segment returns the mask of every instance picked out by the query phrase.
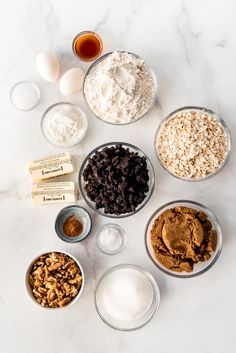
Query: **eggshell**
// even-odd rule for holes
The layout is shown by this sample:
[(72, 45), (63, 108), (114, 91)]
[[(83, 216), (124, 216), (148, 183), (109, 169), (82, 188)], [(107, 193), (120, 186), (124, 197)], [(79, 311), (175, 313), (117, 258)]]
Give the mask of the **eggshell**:
[(36, 66), (39, 73), (42, 78), (47, 81), (51, 82), (56, 81), (59, 75), (60, 71), (60, 65), (58, 60), (55, 54), (48, 52), (40, 52), (37, 56), (36, 62)]
[(78, 93), (82, 86), (84, 77), (84, 73), (83, 73), (82, 69), (78, 68), (74, 68), (70, 69), (64, 73), (60, 80), (59, 86), (60, 92), (64, 95), (68, 96), (71, 95)]

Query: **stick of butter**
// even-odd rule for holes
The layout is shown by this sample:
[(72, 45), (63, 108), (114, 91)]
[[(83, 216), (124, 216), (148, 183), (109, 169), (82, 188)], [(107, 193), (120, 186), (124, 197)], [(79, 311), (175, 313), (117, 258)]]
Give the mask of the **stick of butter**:
[(69, 152), (64, 152), (59, 154), (35, 160), (29, 162), (29, 171), (33, 180), (35, 181), (42, 180), (49, 178), (71, 173), (74, 170), (71, 156)]
[(76, 190), (75, 183), (73, 182), (53, 182), (49, 183), (41, 183), (33, 184), (31, 188), (31, 200), (32, 204), (43, 204), (41, 205), (48, 204), (74, 202), (76, 201)]

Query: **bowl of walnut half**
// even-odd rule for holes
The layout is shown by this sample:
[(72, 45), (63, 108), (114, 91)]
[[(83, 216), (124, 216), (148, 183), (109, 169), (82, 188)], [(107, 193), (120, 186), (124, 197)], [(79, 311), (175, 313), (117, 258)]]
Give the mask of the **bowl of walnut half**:
[(70, 306), (78, 300), (82, 293), (84, 285), (84, 273), (81, 265), (75, 257), (65, 252), (60, 252), (55, 251), (44, 253), (36, 257), (31, 263), (26, 271), (25, 282), (27, 293), (34, 302), (44, 308), (52, 309), (68, 307)]

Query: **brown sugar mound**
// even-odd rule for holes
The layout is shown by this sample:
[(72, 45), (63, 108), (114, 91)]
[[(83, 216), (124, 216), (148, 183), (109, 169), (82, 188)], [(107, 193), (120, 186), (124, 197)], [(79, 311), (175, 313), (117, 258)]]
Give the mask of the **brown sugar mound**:
[(159, 262), (172, 271), (181, 272), (192, 272), (194, 264), (203, 261), (209, 260), (212, 252), (216, 250), (217, 236), (216, 231), (212, 229), (212, 224), (205, 213), (191, 208), (179, 206), (165, 211), (155, 220), (151, 232), (151, 242), (155, 256)]

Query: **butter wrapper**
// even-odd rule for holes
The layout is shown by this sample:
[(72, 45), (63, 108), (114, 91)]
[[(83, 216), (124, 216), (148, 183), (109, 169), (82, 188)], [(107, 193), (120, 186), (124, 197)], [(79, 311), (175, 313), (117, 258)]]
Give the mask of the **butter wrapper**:
[(31, 203), (36, 205), (38, 204), (45, 205), (49, 204), (66, 203), (75, 202), (76, 200), (76, 188), (75, 183), (70, 181), (71, 182), (61, 182), (41, 183), (33, 184), (31, 188)]
[(59, 176), (62, 175), (68, 174), (74, 171), (72, 160), (72, 158), (69, 152), (64, 152), (59, 154), (35, 160), (29, 162), (29, 171), (31, 175), (33, 181), (45, 180), (46, 179)]

